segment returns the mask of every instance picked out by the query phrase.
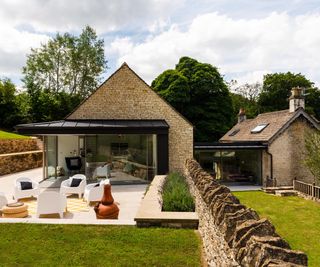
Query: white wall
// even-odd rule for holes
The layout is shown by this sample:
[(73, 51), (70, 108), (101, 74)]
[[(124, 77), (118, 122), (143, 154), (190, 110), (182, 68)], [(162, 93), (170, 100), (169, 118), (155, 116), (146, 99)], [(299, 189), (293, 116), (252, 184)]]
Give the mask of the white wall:
[(76, 151), (76, 155), (80, 154), (79, 153), (78, 148), (78, 136), (58, 136), (58, 166), (62, 166), (66, 172), (67, 170), (67, 165), (66, 167), (65, 157), (74, 156), (74, 151)]

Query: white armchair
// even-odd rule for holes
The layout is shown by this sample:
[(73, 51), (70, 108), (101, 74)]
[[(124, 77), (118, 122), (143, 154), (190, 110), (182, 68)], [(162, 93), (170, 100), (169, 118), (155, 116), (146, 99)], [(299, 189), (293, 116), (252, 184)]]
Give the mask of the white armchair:
[(52, 191), (45, 191), (38, 196), (37, 207), (37, 217), (39, 218), (41, 214), (45, 215), (46, 214), (54, 214), (58, 213), (60, 216), (60, 218), (63, 218), (63, 213), (67, 208), (67, 200), (66, 196), (59, 193), (60, 192)]
[(85, 188), (84, 197), (83, 197), (85, 201), (86, 201), (88, 205), (93, 201), (100, 201), (102, 198), (104, 190), (104, 185), (110, 183), (109, 180), (110, 179), (106, 179), (104, 180), (103, 180), (99, 183), (95, 183), (87, 185)]
[[(18, 201), (19, 199), (24, 198), (36, 197), (39, 195), (40, 191), (39, 184), (36, 182), (31, 180), (30, 178), (23, 177), (15, 180), (14, 185), (14, 199)], [(32, 184), (32, 188), (30, 189), (22, 189), (21, 184), (21, 182), (28, 182)]]
[(105, 164), (107, 165), (97, 167), (94, 171), (93, 176), (95, 178), (107, 178), (111, 177), (111, 168), (109, 164)]
[[(6, 197), (4, 193), (2, 192), (0, 192), (0, 211), (4, 205), (5, 206), (8, 202)], [(1, 215), (1, 210), (0, 213)]]
[[(60, 192), (62, 194), (78, 194), (79, 198), (81, 198), (84, 193), (84, 192), (86, 185), (86, 176), (82, 174), (76, 174), (61, 183)], [(72, 186), (72, 180), (74, 179), (80, 179), (82, 180), (78, 186)]]

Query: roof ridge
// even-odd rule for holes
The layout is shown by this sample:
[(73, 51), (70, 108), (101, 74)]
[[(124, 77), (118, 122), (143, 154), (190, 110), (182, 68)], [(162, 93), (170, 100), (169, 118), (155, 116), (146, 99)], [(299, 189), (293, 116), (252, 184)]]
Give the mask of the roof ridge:
[[(267, 115), (277, 113), (283, 113), (288, 112), (289, 114), (289, 109), (285, 109), (285, 110), (272, 111), (268, 112), (260, 113), (255, 117), (258, 117), (262, 115)], [(292, 113), (294, 113), (293, 111)]]

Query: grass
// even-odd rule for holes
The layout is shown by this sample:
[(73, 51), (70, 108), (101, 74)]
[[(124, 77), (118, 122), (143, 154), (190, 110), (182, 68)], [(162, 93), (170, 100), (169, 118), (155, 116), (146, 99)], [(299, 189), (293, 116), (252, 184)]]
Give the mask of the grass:
[(239, 199), (241, 203), (256, 210), (262, 218), (263, 217), (267, 218), (272, 222), (276, 228), (277, 233), (281, 235), (290, 245), (293, 249), (305, 252), (308, 256), (309, 262), (309, 266), (320, 266), (320, 204), (315, 202), (298, 197), (280, 197), (262, 192), (254, 192), (233, 192)]
[(184, 177), (178, 173), (172, 173), (168, 175), (168, 176), (164, 186), (162, 195), (163, 199), (163, 211), (174, 211), (187, 212), (191, 212), (195, 210), (195, 206), (193, 198), (190, 193), (189, 189)]
[(61, 225), (11, 224), (0, 224), (1, 241), (0, 244), (0, 265), (3, 266), (201, 266), (200, 253), (200, 241), (194, 230), (184, 229), (144, 228), (138, 228), (131, 226), (105, 226)]
[(24, 139), (29, 138), (28, 136), (18, 135), (18, 134), (2, 131), (0, 129), (0, 139)]

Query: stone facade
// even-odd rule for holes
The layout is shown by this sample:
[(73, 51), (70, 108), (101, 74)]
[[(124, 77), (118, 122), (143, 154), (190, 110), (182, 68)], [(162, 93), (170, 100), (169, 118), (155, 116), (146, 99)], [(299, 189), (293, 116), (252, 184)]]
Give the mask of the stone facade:
[(233, 195), (227, 187), (218, 184), (209, 174), (204, 171), (196, 161), (191, 159), (186, 161), (185, 172), (187, 181), (191, 192), (195, 199), (196, 205), (196, 209), (199, 219), (199, 232), (202, 238), (205, 257), (209, 266), (242, 266), (246, 267), (279, 266), (307, 266), (307, 255), (301, 252), (291, 250), (289, 244), (277, 234), (273, 225), (266, 219), (260, 219), (257, 213), (253, 210), (241, 204), (237, 198)]
[[(298, 118), (281, 134), (269, 145), (269, 151), (273, 156), (273, 176), (276, 180), (276, 186), (292, 186), (294, 177), (305, 182), (310, 183), (314, 182), (314, 177), (303, 163), (305, 152), (305, 147), (304, 145), (306, 133), (307, 131), (312, 129), (306, 119), (302, 118)], [(268, 164), (267, 160), (264, 165)], [(267, 173), (262, 176), (266, 177)], [(267, 168), (264, 169), (267, 171)]]
[(185, 159), (193, 157), (193, 126), (158, 95), (139, 77), (129, 68), (127, 64), (123, 64), (118, 71), (117, 71), (105, 82), (86, 100), (72, 113), (65, 119), (132, 119), (136, 120), (143, 119), (158, 119), (165, 120), (169, 126), (169, 171), (183, 171)]

